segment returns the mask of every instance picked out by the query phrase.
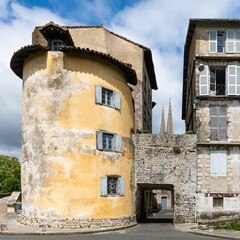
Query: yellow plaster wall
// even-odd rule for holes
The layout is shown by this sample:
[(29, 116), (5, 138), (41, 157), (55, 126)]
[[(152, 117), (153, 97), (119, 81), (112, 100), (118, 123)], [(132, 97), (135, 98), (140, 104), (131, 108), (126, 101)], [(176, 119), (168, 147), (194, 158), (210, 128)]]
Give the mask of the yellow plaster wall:
[[(35, 58), (31, 58), (26, 64), (24, 71), (26, 78), (23, 91), (23, 172), (22, 180), (23, 184), (23, 213), (30, 216), (37, 217), (86, 218), (111, 218), (134, 215), (134, 202), (133, 189), (134, 185), (133, 162), (133, 145), (131, 141), (131, 131), (133, 127), (133, 111), (131, 91), (127, 85), (124, 74), (113, 65), (95, 59), (69, 56), (59, 52), (49, 52), (45, 58), (47, 69), (30, 73), (31, 65), (36, 66)], [(119, 134), (123, 137), (122, 146), (122, 153), (96, 151), (96, 130), (103, 130)], [(125, 196), (107, 197), (100, 197), (100, 177), (110, 175), (123, 177), (125, 181)], [(100, 85), (121, 93), (121, 110), (107, 107), (95, 103), (95, 85)], [(55, 62), (61, 64), (51, 64)]]

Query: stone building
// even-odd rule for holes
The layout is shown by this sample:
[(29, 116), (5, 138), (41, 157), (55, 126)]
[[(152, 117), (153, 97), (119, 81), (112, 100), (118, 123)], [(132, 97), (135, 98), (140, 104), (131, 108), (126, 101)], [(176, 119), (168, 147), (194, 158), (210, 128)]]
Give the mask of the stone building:
[(240, 123), (240, 67), (239, 63), (240, 55), (240, 20), (234, 19), (190, 19), (184, 50), (183, 87), (183, 93), (182, 118), (185, 120), (186, 130), (194, 131), (197, 135), (197, 213), (199, 221), (204, 221), (234, 218), (240, 217)]
[[(68, 29), (51, 23), (39, 29), (38, 35), (34, 34), (33, 44), (22, 48), (13, 54), (11, 61), (11, 67), (15, 74), (23, 80), (22, 125), (22, 213), (18, 221), (28, 225), (37, 226), (44, 223), (49, 227), (64, 228), (75, 228), (88, 227), (95, 228), (119, 226), (130, 226), (136, 224), (135, 214), (133, 144), (131, 136), (134, 131), (134, 107), (131, 86), (137, 85), (137, 77), (133, 68), (110, 55), (102, 48), (100, 52), (95, 49), (80, 47), (81, 33), (78, 28)], [(101, 27), (94, 29), (102, 36), (108, 34), (122, 42), (126, 42), (126, 49), (129, 44), (141, 50), (141, 60), (150, 58), (150, 51), (116, 36)], [(147, 68), (143, 60), (141, 69)], [(94, 41), (99, 38), (92, 33)], [(153, 65), (149, 74), (154, 74)], [(98, 41), (99, 44), (106, 44), (107, 40), (103, 42)], [(146, 81), (150, 88), (150, 81)], [(42, 40), (35, 41), (38, 37)], [(136, 55), (140, 53), (136, 49)]]
[[(108, 30), (101, 25), (97, 26), (66, 26), (61, 28), (68, 32), (71, 37), (71, 42), (66, 44), (81, 48), (94, 50), (111, 56), (125, 63), (131, 64), (132, 68), (135, 70), (137, 77), (137, 85), (131, 85), (133, 91), (132, 93), (135, 107), (135, 130), (140, 133), (144, 130), (152, 130), (152, 108), (156, 105), (152, 100), (152, 90), (157, 90), (157, 86), (154, 67), (152, 59), (152, 54), (150, 49), (144, 46), (127, 39)], [(43, 46), (55, 47), (51, 45), (60, 45), (65, 42), (58, 33), (56, 36), (56, 31), (57, 25), (51, 22), (43, 26), (36, 27), (32, 35), (32, 44), (39, 44)], [(51, 33), (51, 41), (47, 41), (45, 32), (47, 28)]]

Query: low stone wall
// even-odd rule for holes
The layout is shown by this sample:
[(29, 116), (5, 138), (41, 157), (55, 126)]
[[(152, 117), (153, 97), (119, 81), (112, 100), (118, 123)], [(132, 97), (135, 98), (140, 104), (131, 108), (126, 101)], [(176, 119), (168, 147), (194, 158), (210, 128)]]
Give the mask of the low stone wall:
[[(136, 191), (138, 185), (147, 184), (162, 187), (171, 186), (173, 194), (174, 221), (194, 221), (196, 217), (196, 191), (197, 169), (197, 140), (196, 135), (186, 135), (150, 134), (136, 134), (132, 137), (135, 144), (135, 165)], [(140, 198), (140, 194), (137, 190), (136, 197), (136, 206), (137, 218), (138, 220), (139, 208), (141, 208)]]
[(131, 216), (119, 218), (113, 218), (91, 219), (63, 219), (41, 218), (31, 218), (27, 217), (22, 214), (21, 213), (18, 217), (18, 222), (25, 225), (36, 227), (41, 227), (45, 226), (47, 228), (69, 229), (91, 228), (96, 229), (103, 228), (124, 227), (128, 227), (136, 225), (136, 218), (135, 216)]

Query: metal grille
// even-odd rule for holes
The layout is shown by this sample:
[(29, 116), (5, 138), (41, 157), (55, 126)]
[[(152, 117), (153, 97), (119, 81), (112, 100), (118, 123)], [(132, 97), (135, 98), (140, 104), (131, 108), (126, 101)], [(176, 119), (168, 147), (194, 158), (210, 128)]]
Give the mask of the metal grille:
[(223, 197), (214, 197), (213, 200), (213, 207), (223, 207)]
[(117, 186), (118, 178), (114, 177), (108, 177), (107, 182), (107, 187), (108, 195), (116, 195), (117, 193)]

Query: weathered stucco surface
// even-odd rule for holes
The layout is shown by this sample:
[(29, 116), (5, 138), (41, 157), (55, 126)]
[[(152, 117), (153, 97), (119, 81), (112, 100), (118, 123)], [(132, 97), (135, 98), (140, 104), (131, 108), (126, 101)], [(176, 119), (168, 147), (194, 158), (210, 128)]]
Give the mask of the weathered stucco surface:
[[(60, 52), (50, 52), (46, 54), (28, 59), (24, 64), (22, 116), (23, 128), (22, 196), (23, 210), (22, 222), (35, 225), (45, 219), (50, 225), (49, 221), (58, 222), (59, 219), (75, 219), (74, 226), (79, 226), (79, 222), (83, 224), (89, 221), (105, 225), (103, 219), (114, 219), (112, 223), (116, 225), (119, 218), (119, 224), (134, 223), (134, 200), (133, 191), (134, 185), (133, 162), (133, 144), (131, 138), (131, 132), (134, 127), (133, 122), (133, 109), (131, 92), (122, 73), (111, 65), (93, 59), (70, 57)], [(122, 153), (96, 151), (96, 133), (99, 129), (122, 135)], [(125, 181), (125, 196), (107, 197), (101, 197), (100, 190), (100, 177), (109, 175), (123, 177)], [(100, 85), (121, 93), (121, 111), (95, 103), (95, 85)]]

